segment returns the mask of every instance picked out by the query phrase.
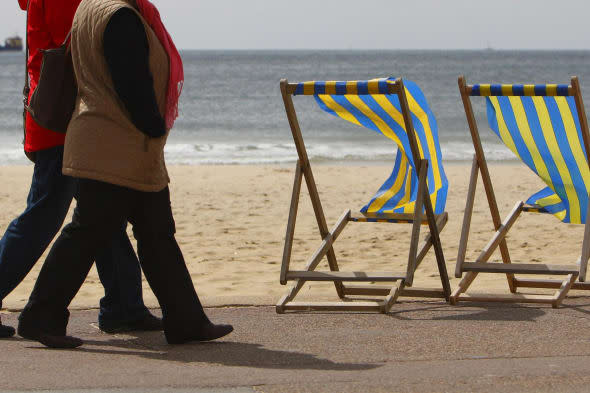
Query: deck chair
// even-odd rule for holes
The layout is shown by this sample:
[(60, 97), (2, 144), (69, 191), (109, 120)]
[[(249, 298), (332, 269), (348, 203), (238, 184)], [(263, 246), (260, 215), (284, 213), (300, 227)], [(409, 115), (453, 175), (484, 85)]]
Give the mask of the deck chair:
[[(590, 284), (584, 283), (590, 251), (590, 222), (587, 218), (589, 205), (590, 173), (587, 154), (590, 144), (588, 126), (578, 79), (573, 77), (570, 85), (493, 85), (485, 84), (467, 85), (464, 77), (459, 77), (459, 86), (475, 150), (455, 273), (457, 279), (467, 272), (450, 298), (452, 304), (462, 301), (476, 301), (546, 303), (556, 308), (560, 305), (570, 289), (590, 289)], [(585, 224), (580, 260), (564, 266), (533, 263), (512, 263), (505, 237), (522, 212), (551, 214), (563, 222), (571, 224)], [(529, 197), (526, 202), (518, 201), (505, 220), (501, 221), (488, 168), (471, 103), (471, 96), (486, 96), (488, 124), (493, 131), (511, 151), (549, 186)], [(478, 174), (481, 173), (494, 227), (496, 231), (491, 239), (474, 262), (465, 262), (465, 258)], [(511, 294), (501, 295), (479, 294), (466, 294), (467, 290), (479, 273), (505, 273)], [(516, 294), (518, 287), (558, 289), (553, 295)], [(514, 274), (565, 276), (564, 280), (517, 278)], [(489, 258), (499, 246), (503, 263), (488, 263)]]
[[(370, 81), (289, 83), (283, 79), (280, 84), (287, 116), (298, 155), (279, 282), (285, 286), (290, 280), (294, 284), (276, 305), (277, 313), (288, 311), (363, 311), (388, 312), (399, 296), (450, 298), (450, 288), (439, 233), (445, 226), (448, 215), (444, 211), (448, 188), (448, 183), (443, 167), (436, 122), (421, 91), (415, 83), (389, 79), (378, 79)], [(358, 213), (345, 211), (332, 229), (328, 229), (292, 99), (294, 95), (314, 96), (321, 109), (331, 114), (379, 133), (395, 141), (398, 150), (392, 174), (366, 206)], [(379, 223), (412, 223), (412, 234), (406, 272), (343, 272), (339, 270), (333, 245), (348, 222)], [(307, 185), (322, 241), (319, 247), (307, 262), (304, 270), (289, 270), (301, 185), (303, 177)], [(433, 245), (443, 289), (426, 289), (412, 288), (414, 272)], [(333, 282), (341, 302), (295, 302), (294, 299), (307, 281)], [(430, 232), (418, 250), (420, 230), (422, 224), (427, 224)], [(327, 257), (330, 271), (315, 271), (323, 257)], [(351, 296), (374, 296), (368, 300), (352, 299)], [(355, 282), (374, 283), (354, 286), (343, 282)]]

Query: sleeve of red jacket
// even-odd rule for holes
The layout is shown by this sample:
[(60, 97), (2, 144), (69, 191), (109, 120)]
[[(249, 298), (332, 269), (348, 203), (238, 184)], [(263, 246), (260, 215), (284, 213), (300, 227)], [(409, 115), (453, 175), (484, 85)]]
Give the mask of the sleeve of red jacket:
[(29, 0), (18, 0), (20, 8), (23, 10), (26, 10), (27, 8), (27, 1)]
[(53, 42), (56, 45), (61, 45), (65, 39), (71, 28), (74, 16), (78, 6), (81, 0), (44, 0), (46, 24)]

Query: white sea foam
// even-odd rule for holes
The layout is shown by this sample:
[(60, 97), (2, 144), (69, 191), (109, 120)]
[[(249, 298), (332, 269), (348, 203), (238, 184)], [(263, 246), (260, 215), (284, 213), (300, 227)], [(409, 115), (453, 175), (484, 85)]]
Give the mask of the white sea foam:
[[(294, 143), (222, 143), (216, 142), (204, 143), (176, 142), (172, 140), (166, 145), (165, 152), (167, 164), (194, 165), (245, 165), (268, 164), (287, 164), (297, 162), (297, 153)], [(328, 164), (332, 163), (341, 164), (349, 162), (391, 162), (395, 157), (396, 149), (391, 143), (377, 144), (361, 144), (348, 141), (341, 141), (334, 143), (320, 142), (310, 143), (306, 146), (309, 158), (312, 162)], [(0, 165), (22, 165), (30, 163), (23, 153), (23, 144), (3, 138), (0, 141)], [(443, 160), (448, 161), (470, 161), (474, 153), (472, 145), (468, 143), (455, 142), (442, 144)], [(485, 149), (486, 157), (491, 161), (499, 161), (514, 160), (514, 155), (502, 145), (487, 144)]]
[(0, 165), (24, 165), (30, 163), (24, 154), (23, 149), (22, 143), (12, 141), (8, 141), (3, 137), (0, 141)]
[[(171, 143), (166, 146), (165, 152), (167, 163), (174, 164), (201, 165), (206, 164), (227, 164), (231, 165), (250, 164), (274, 164), (293, 163), (298, 159), (294, 143), (245, 143), (241, 144), (215, 143), (194, 144), (190, 143)], [(312, 162), (328, 163), (363, 162), (384, 162), (393, 161), (397, 149), (389, 143), (360, 145), (357, 143), (347, 142), (327, 143), (317, 142), (307, 144), (307, 153)], [(453, 161), (470, 161), (474, 153), (473, 147), (470, 143), (456, 142), (443, 144), (441, 147), (444, 160)], [(514, 155), (502, 145), (488, 144), (485, 149), (486, 157), (491, 161), (499, 161), (514, 160)]]
[[(454, 142), (441, 144), (441, 149), (444, 160), (451, 161), (470, 161), (475, 153), (473, 145), (471, 143), (461, 142)], [(516, 160), (515, 156), (508, 148), (501, 144), (494, 144), (488, 143), (484, 145), (484, 153), (488, 161), (511, 161)]]

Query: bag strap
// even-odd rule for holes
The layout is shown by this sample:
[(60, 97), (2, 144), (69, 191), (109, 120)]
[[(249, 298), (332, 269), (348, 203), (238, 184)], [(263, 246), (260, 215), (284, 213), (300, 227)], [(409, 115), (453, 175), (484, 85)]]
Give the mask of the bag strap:
[(72, 27), (65, 38), (62, 44), (62, 46), (67, 45), (65, 44), (69, 44), (69, 40), (70, 40), (73, 28), (74, 27)]
[[(26, 138), (26, 122), (29, 103), (30, 83), (29, 79), (28, 66), (29, 55), (28, 32), (29, 8), (31, 0), (27, 0), (27, 11), (25, 31), (25, 48), (26, 46), (25, 55), (25, 81), (22, 94), (23, 94), (23, 138), (22, 142), (25, 146)], [(32, 161), (34, 162), (34, 157), (25, 151), (25, 155)]]
[[(30, 4), (31, 0), (27, 0), (27, 14), (25, 32), (25, 41), (26, 45), (25, 56), (25, 82), (23, 92), (23, 102), (26, 108), (28, 105), (28, 98), (30, 91), (30, 83), (28, 71), (28, 64), (29, 54), (28, 31), (29, 9)], [(72, 29), (70, 29), (62, 44), (62, 46), (68, 45), (69, 50), (69, 42), (71, 37)]]
[(27, 5), (27, 13), (25, 31), (25, 42), (26, 46), (25, 55), (25, 82), (23, 92), (23, 102), (25, 106), (28, 106), (28, 98), (30, 90), (30, 85), (28, 69), (29, 52), (28, 33), (29, 8), (31, 0), (28, 0)]

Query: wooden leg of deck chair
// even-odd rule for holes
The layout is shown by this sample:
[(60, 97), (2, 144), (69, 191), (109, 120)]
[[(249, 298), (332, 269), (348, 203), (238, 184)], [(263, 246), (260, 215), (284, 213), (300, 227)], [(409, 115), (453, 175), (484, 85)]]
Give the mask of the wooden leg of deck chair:
[(462, 278), (462, 265), (465, 260), (467, 246), (473, 210), (479, 170), (477, 159), (477, 156), (474, 155), (467, 198), (463, 221), (456, 265), (455, 274), (455, 278)]
[(426, 177), (428, 170), (428, 160), (422, 160), (420, 167), (417, 198), (415, 202), (414, 211), (414, 221), (412, 226), (411, 241), (410, 245), (407, 269), (405, 284), (411, 287), (413, 283), (413, 279), (417, 264), (418, 245), (420, 236), (420, 231), (422, 223), (422, 217), (423, 203), (424, 199), (430, 197), (427, 195), (423, 195), (427, 192), (426, 181)]
[[(425, 257), (432, 246), (432, 237), (430, 232), (425, 238), (421, 246), (416, 259), (416, 265), (415, 270), (419, 267)], [(439, 216), (437, 220), (437, 224), (438, 232), (442, 232), (448, 221), (448, 214), (449, 213), (445, 212)]]
[[(448, 302), (451, 292), (446, 265), (434, 214), (434, 210), (432, 204), (428, 187), (426, 187), (427, 191), (424, 200), (426, 214), (430, 232), (432, 236), (432, 240), (442, 285), (445, 296)], [(399, 101), (408, 139), (411, 149), (413, 159), (419, 174), (422, 164), (422, 159), (420, 155), (414, 129), (412, 117), (410, 112), (403, 80), (399, 77), (396, 81), (398, 88), (397, 94)]]
[[(582, 137), (586, 153), (586, 163), (590, 166), (590, 157), (587, 156), (590, 154), (590, 135), (583, 98), (578, 78), (579, 77), (575, 76), (571, 78), (571, 85), (574, 90), (574, 98), (577, 108), (578, 118), (580, 125)], [(582, 252), (579, 273), (580, 271), (579, 281), (585, 283), (586, 279), (588, 260), (590, 257), (590, 204), (588, 204)]]
[(450, 301), (451, 290), (443, 252), (438, 230), (435, 219), (430, 196), (425, 199), (426, 216), (427, 214), (430, 232), (434, 249), (440, 277), (443, 290), (445, 295), (445, 300)]
[(570, 274), (563, 282), (559, 290), (555, 293), (552, 304), (552, 308), (558, 308), (566, 297), (569, 291), (576, 280), (578, 276), (577, 274)]
[(517, 219), (521, 213), (525, 202), (518, 201), (515, 206), (511, 212), (502, 223), (492, 238), (484, 248), (479, 256), (476, 260), (476, 263), (483, 263), (487, 262), (493, 253), (500, 243), (500, 242), (504, 240), (506, 235)]
[[(476, 261), (478, 263), (483, 263), (487, 261), (495, 250), (505, 239), (506, 235), (522, 211), (523, 203), (522, 201), (517, 203), (511, 212), (498, 229), (491, 240), (484, 248)], [(469, 272), (461, 281), (458, 286), (452, 294), (450, 300), (451, 304), (455, 305), (460, 295), (465, 292), (477, 276), (477, 272)], [(509, 281), (516, 290), (517, 285), (515, 281)]]
[(289, 290), (279, 301), (276, 306), (276, 311), (279, 315), (284, 313), (284, 308), (287, 303), (293, 300), (299, 291), (300, 291), (304, 284), (304, 282), (300, 280), (298, 280)]
[[(348, 222), (351, 213), (348, 209), (340, 218), (321, 245), (308, 262), (304, 270), (309, 271), (314, 270), (333, 243), (338, 237)], [(276, 306), (276, 312), (280, 314), (284, 313), (284, 307), (288, 302), (292, 301), (305, 284), (305, 280), (297, 280), (295, 283), (281, 299)]]
[(380, 304), (380, 312), (384, 314), (388, 313), (393, 305), (397, 300), (403, 290), (405, 285), (404, 281), (398, 281), (390, 291), (386, 298)]
[(582, 251), (580, 261), (580, 268), (579, 272), (580, 272), (579, 278), (580, 282), (586, 281), (586, 277), (588, 261), (590, 257), (590, 202), (588, 205), (588, 209), (586, 217), (586, 221), (584, 235), (582, 247)]
[(297, 163), (293, 188), (288, 221), (281, 267), (280, 280), (280, 285), (286, 285), (287, 282), (286, 277), (289, 267), (291, 256), (294, 235), (299, 201), (302, 179), (302, 171), (300, 162), (298, 159)]
[(312, 256), (308, 262), (305, 270), (311, 270), (315, 269), (324, 256), (327, 254), (338, 237), (349, 221), (351, 215), (351, 211), (349, 210), (342, 214), (336, 224), (333, 228), (326, 236), (322, 242), (320, 246)]
[[(319, 196), (311, 170), (310, 166), (308, 165), (304, 168), (304, 172), (308, 188), (314, 209), (318, 226), (322, 240), (326, 239), (329, 235), (325, 218), (319, 197)], [(326, 253), (329, 267), (331, 271), (339, 271), (336, 256), (333, 247), (330, 245)], [(343, 284), (340, 282), (334, 282), (334, 283), (338, 296), (343, 299), (345, 297), (344, 293)]]
[[(328, 235), (328, 228), (311, 167), (301, 132), (291, 94), (287, 91), (288, 83), (287, 79), (282, 79), (280, 83), (280, 87), (287, 116), (296, 148), (302, 167), (303, 172), (318, 226), (322, 240)], [(327, 253), (328, 263), (332, 271), (338, 271), (338, 266), (334, 250), (330, 247)], [(344, 298), (344, 290), (341, 282), (334, 283), (339, 298)]]
[(463, 278), (460, 282), (457, 287), (453, 292), (450, 298), (450, 302), (452, 305), (456, 305), (459, 297), (462, 293), (466, 292), (469, 287), (476, 278), (478, 273), (474, 272), (468, 272)]
[[(437, 221), (435, 217), (431, 199), (424, 178), (424, 189), (422, 202), (424, 205), (430, 232), (426, 242), (431, 242), (434, 249), (443, 291), (445, 295), (445, 299), (449, 301), (451, 293), (451, 290), (443, 252), (439, 234), (440, 229)], [(420, 252), (420, 255), (417, 255), (412, 274), (420, 263), (426, 253)], [(428, 168), (428, 160), (421, 160), (421, 172), (423, 166)], [(412, 233), (413, 238), (412, 239), (414, 242), (414, 230)], [(419, 236), (419, 231), (416, 235)]]
[[(464, 76), (460, 76), (458, 82), (461, 95), (473, 143), (487, 198), (495, 230), (499, 229), (501, 225), (501, 220), (489, 172), (478, 129), (477, 124), (467, 89), (467, 84)], [(499, 245), (502, 257), (503, 263), (511, 263), (508, 248), (505, 239), (502, 239)], [(511, 293), (515, 293), (516, 289), (514, 282), (514, 274), (506, 274)]]
[[(479, 165), (482, 175), (482, 179), (486, 193), (491, 214), (495, 229), (496, 230), (500, 229), (502, 224), (497, 204), (494, 193), (490, 175), (484, 158), (483, 165), (480, 161)], [(507, 244), (505, 238), (502, 238), (499, 244), (503, 263), (511, 263), (510, 257)], [(516, 286), (514, 282), (515, 279), (513, 274), (506, 274), (506, 276), (511, 294), (516, 292)]]
[[(507, 233), (514, 223), (522, 211), (523, 202), (518, 202), (512, 211), (500, 226), (494, 236), (483, 250), (477, 260), (478, 263), (482, 263), (487, 261), (494, 251), (504, 240)], [(469, 272), (461, 281), (451, 296), (450, 303), (454, 305), (456, 304), (460, 295), (465, 292), (477, 276), (477, 272)], [(512, 288), (516, 289), (516, 285), (513, 280), (508, 283), (512, 283), (511, 292)]]

